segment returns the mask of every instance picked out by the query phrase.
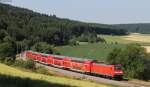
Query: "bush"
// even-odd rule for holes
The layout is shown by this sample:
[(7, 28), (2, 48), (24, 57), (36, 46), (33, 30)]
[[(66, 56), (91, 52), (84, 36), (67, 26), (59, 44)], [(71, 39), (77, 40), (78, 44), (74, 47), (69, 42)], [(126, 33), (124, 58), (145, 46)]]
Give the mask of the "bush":
[(105, 39), (100, 37), (99, 36), (96, 40), (96, 42), (101, 42), (106, 43)]
[(25, 61), (23, 60), (16, 60), (14, 64), (12, 65), (23, 68), (28, 69), (34, 70), (35, 68), (35, 64), (33, 60), (29, 59)]
[(77, 41), (75, 40), (77, 39), (73, 39), (69, 40), (69, 45), (74, 46), (78, 45)]
[(53, 53), (53, 46), (52, 46), (49, 44), (45, 42), (39, 42), (37, 43), (32, 46), (32, 50), (39, 52), (51, 54)]
[(16, 60), (14, 64), (13, 65), (13, 66), (22, 67), (23, 67), (24, 63), (26, 62), (22, 60)]
[(29, 69), (35, 69), (35, 64), (33, 60), (29, 59), (30, 60), (25, 61), (24, 68)]
[(13, 64), (15, 60), (14, 59), (10, 57), (6, 57), (4, 61), (3, 62), (8, 65), (12, 65)]
[(49, 74), (48, 70), (44, 67), (40, 66), (36, 68), (36, 71), (37, 73), (46, 74), (48, 75)]

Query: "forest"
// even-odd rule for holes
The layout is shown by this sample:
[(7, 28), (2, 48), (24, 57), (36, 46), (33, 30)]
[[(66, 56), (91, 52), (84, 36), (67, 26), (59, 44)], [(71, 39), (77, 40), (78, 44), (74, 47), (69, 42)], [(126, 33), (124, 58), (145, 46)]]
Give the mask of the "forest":
[(113, 25), (115, 29), (115, 26), (117, 28), (121, 28), (126, 30), (130, 32), (137, 33), (149, 34), (150, 32), (150, 28), (149, 30), (150, 24), (150, 23), (134, 23), (136, 24), (132, 23), (134, 24), (117, 24)]

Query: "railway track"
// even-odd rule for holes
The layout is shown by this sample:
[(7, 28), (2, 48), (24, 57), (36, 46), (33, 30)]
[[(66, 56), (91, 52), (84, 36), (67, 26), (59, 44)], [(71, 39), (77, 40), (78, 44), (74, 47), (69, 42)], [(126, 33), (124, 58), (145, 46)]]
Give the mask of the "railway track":
[(76, 72), (68, 70), (61, 69), (57, 67), (51, 66), (45, 65), (47, 64), (37, 63), (37, 65), (43, 66), (49, 70), (55, 72), (55, 74), (61, 75), (60, 74), (64, 76), (77, 78), (84, 79), (96, 82), (101, 83), (109, 84), (118, 86), (129, 87), (150, 87), (150, 86), (146, 86), (138, 84), (136, 84), (126, 81), (117, 81), (103, 78), (89, 75), (80, 73), (78, 72)]

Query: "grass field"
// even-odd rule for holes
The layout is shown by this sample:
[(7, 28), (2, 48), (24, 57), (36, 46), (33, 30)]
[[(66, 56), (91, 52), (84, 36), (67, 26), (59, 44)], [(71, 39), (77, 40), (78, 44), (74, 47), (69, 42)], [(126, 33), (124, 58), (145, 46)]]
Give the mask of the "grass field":
[(0, 87), (113, 87), (111, 86), (93, 82), (82, 80), (77, 80), (63, 77), (53, 76), (49, 76), (35, 73), (27, 71), (22, 71), (18, 69), (13, 68), (6, 65), (0, 63)]
[(94, 44), (87, 44), (76, 46), (65, 46), (55, 48), (60, 51), (59, 52), (67, 56), (81, 57), (86, 58), (92, 58), (104, 61), (108, 54), (110, 52), (116, 47), (121, 48), (126, 46), (123, 44), (108, 44), (96, 43)]
[(92, 58), (100, 60), (105, 61), (105, 59), (112, 50), (113, 49), (116, 47), (122, 48), (126, 46), (126, 44), (132, 43), (136, 43), (140, 44), (146, 48), (149, 53), (150, 49), (150, 35), (140, 34), (130, 34), (132, 35), (120, 36), (104, 35), (98, 35), (98, 36), (103, 38), (105, 39), (107, 43), (106, 44), (102, 44), (98, 43), (92, 44), (85, 43), (78, 46), (65, 46), (57, 47), (56, 49), (62, 54), (69, 56), (81, 57), (85, 57)]

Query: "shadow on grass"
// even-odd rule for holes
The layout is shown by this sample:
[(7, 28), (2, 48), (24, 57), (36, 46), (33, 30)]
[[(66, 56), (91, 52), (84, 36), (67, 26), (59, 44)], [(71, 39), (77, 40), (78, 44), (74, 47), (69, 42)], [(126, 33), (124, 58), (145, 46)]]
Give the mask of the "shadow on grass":
[(66, 85), (62, 84), (52, 83), (46, 81), (40, 80), (33, 80), (29, 78), (24, 78), (16, 77), (5, 75), (0, 74), (0, 87), (76, 87), (74, 86)]

